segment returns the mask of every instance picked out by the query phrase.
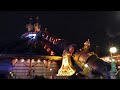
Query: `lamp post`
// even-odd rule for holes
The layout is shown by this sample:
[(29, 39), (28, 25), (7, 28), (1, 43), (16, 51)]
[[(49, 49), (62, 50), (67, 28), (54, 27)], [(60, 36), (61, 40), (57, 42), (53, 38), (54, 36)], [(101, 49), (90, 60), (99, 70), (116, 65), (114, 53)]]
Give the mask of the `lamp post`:
[(115, 73), (117, 72), (116, 66), (113, 58), (113, 54), (117, 52), (117, 48), (115, 47), (111, 47), (109, 51), (110, 51), (111, 64), (111, 69), (110, 73), (111, 75), (111, 79), (116, 79)]

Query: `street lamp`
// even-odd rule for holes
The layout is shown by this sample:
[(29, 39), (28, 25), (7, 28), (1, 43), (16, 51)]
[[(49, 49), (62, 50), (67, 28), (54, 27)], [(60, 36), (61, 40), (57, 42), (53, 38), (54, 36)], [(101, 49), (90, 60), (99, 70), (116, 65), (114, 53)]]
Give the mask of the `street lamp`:
[(110, 51), (111, 55), (113, 54), (111, 53), (116, 53), (117, 52), (117, 48), (115, 47), (111, 47), (109, 51)]
[(116, 66), (113, 58), (113, 54), (117, 52), (117, 48), (115, 47), (111, 47), (109, 51), (110, 51), (111, 59), (111, 79), (116, 79), (115, 73), (117, 72)]

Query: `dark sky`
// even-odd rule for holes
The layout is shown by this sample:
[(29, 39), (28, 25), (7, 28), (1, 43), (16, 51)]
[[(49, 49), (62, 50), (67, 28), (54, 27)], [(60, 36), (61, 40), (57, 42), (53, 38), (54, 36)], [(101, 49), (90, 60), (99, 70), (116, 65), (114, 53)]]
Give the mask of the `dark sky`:
[(39, 16), (40, 18), (40, 23), (44, 26), (48, 28), (48, 31), (56, 36), (58, 36), (76, 44), (81, 47), (85, 41), (89, 38), (90, 38), (91, 44), (95, 47), (94, 45), (98, 45), (99, 46), (104, 47), (108, 45), (108, 40), (114, 40), (117, 36), (117, 39), (120, 35), (120, 11), (0, 11), (0, 41), (6, 41), (17, 40), (21, 35), (27, 31), (25, 28), (26, 23), (28, 22), (27, 17), (32, 16), (37, 17), (35, 16)]

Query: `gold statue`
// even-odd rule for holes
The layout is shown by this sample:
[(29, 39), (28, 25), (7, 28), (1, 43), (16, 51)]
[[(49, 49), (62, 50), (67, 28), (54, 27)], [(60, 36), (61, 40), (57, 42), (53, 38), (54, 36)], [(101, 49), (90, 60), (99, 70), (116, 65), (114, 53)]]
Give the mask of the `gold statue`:
[(84, 44), (83, 50), (85, 50), (85, 51), (89, 49), (90, 47), (90, 43), (89, 38)]
[(73, 75), (76, 71), (73, 66), (71, 62), (71, 55), (66, 53), (64, 53), (61, 67), (58, 71), (57, 77), (58, 76), (69, 76)]

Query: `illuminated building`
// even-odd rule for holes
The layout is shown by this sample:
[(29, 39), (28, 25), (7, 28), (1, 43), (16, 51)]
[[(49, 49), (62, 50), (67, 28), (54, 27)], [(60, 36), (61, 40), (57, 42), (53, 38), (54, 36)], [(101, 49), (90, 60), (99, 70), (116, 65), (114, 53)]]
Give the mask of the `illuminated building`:
[(10, 73), (12, 77), (12, 78), (23, 79), (32, 79), (36, 77), (36, 75), (39, 76), (43, 76), (46, 78), (50, 79), (54, 79), (65, 78), (73, 75), (77, 73), (79, 74), (82, 73), (88, 77), (89, 77), (90, 71), (91, 70), (93, 69), (103, 74), (107, 71), (104, 70), (104, 68), (108, 68), (110, 71), (109, 64), (101, 60), (100, 59), (94, 52), (90, 52), (89, 50), (90, 46), (90, 42), (89, 39), (85, 42), (83, 48), (81, 49), (77, 48), (77, 45), (69, 42), (63, 39), (61, 39), (52, 35), (48, 33), (46, 28), (41, 27), (37, 21), (33, 26), (29, 21), (29, 24), (25, 25), (28, 30), (27, 32), (22, 35), (21, 34), (20, 40), (16, 41), (16, 42), (11, 44), (7, 44), (4, 48), (1, 48), (0, 53), (0, 57), (2, 60), (6, 59), (10, 61), (12, 65)]

